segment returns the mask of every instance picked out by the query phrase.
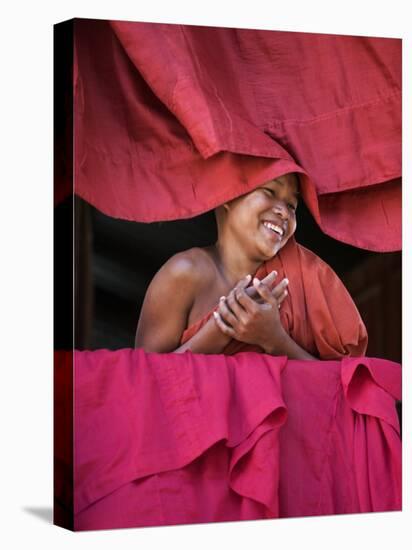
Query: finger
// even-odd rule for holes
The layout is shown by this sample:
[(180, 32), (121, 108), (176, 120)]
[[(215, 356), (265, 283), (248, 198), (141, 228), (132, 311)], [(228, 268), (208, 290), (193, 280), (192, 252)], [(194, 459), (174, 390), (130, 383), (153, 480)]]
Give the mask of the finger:
[(235, 287), (229, 294), (226, 300), (227, 305), (236, 318), (236, 320), (242, 322), (245, 320), (246, 310), (242, 306), (236, 299), (236, 292), (240, 292), (242, 290)]
[(233, 337), (235, 333), (233, 329), (224, 323), (220, 315), (217, 311), (213, 311), (213, 315), (216, 323), (219, 328), (223, 333), (232, 337)]
[(261, 278), (261, 282), (265, 284), (269, 287), (271, 286), (274, 281), (275, 281), (277, 276), (277, 272), (275, 271), (271, 271), (267, 276), (262, 279)]
[(273, 306), (277, 306), (277, 301), (267, 286), (256, 278), (253, 280), (253, 284), (259, 295), (268, 303)]
[(287, 296), (288, 295), (288, 291), (286, 288), (284, 291), (277, 300), (279, 305), (280, 304), (281, 304)]
[(278, 300), (288, 286), (289, 282), (290, 281), (286, 278), (284, 278), (271, 292), (274, 297)]
[(234, 327), (237, 323), (237, 320), (235, 316), (231, 310), (227, 305), (225, 297), (221, 297), (219, 302), (218, 311), (219, 314), (223, 321), (230, 326)]
[(247, 295), (253, 299), (254, 299), (259, 296), (258, 295), (257, 292), (253, 286), (250, 286), (245, 289), (244, 290)]
[(257, 304), (253, 299), (249, 297), (244, 289), (237, 289), (235, 292), (235, 296), (236, 300), (240, 305), (247, 313), (251, 314), (255, 313), (258, 309), (258, 305)]
[(279, 310), (282, 304), (282, 303), (288, 294), (288, 291), (286, 290), (285, 289), (281, 296), (277, 299), (278, 305)]
[[(270, 288), (275, 280), (277, 276), (277, 272), (273, 270), (261, 280), (262, 283), (267, 285)], [(249, 296), (259, 303), (263, 302), (260, 296), (253, 285), (249, 286), (246, 290), (247, 295)]]
[(252, 278), (250, 274), (247, 275), (247, 276), (243, 278), (238, 282), (234, 288), (235, 289), (242, 288), (246, 288), (249, 284)]
[(238, 301), (237, 301), (235, 293), (242, 290), (246, 289), (251, 280), (251, 275), (249, 274), (239, 281), (229, 294), (227, 298), (226, 302), (228, 306), (232, 312), (237, 318), (237, 320), (244, 320), (245, 311)]

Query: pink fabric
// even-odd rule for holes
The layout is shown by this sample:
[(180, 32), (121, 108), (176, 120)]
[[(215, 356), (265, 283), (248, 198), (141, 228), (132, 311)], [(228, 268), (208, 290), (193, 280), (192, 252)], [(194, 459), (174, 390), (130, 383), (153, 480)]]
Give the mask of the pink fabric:
[(142, 349), (113, 351), (75, 352), (75, 461), (74, 526), (78, 530), (359, 512), (401, 509), (401, 446), (394, 398), (400, 398), (400, 365), (385, 360), (346, 358), (341, 361), (294, 361), (252, 352), (233, 355), (163, 354), (145, 353)]
[(336, 239), (378, 252), (401, 249), (401, 40), (358, 37), (145, 23), (75, 20), (74, 39), (75, 192), (109, 216), (144, 222), (192, 217), (246, 192), (267, 180), (291, 171), (300, 172), (303, 198), (322, 230)]
[(54, 350), (53, 405), (53, 439), (54, 446), (53, 469), (54, 495), (53, 518), (54, 524), (73, 530), (74, 487), (73, 470), (73, 441), (74, 437), (73, 398), (73, 360), (74, 354), (72, 350)]

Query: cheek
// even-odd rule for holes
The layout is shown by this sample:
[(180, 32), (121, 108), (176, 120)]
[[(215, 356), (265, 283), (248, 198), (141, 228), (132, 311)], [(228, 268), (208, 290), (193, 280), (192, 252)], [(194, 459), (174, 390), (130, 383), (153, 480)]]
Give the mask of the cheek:
[(254, 224), (256, 221), (267, 208), (265, 202), (254, 197), (247, 198), (250, 200), (245, 200), (236, 210), (234, 213), (237, 218), (237, 220), (243, 224)]
[(288, 238), (294, 234), (296, 230), (297, 224), (295, 216), (294, 218), (290, 220), (289, 225)]

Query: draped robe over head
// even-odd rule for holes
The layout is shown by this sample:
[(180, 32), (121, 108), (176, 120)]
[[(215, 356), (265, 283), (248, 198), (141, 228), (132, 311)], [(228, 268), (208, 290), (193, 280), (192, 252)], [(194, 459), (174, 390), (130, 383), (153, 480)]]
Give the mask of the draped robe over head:
[(190, 218), (249, 191), (266, 181), (292, 171), (300, 173), (303, 199), (323, 232), (345, 243), (375, 251), (400, 250), (401, 244), (401, 39), (325, 35), (304, 33), (112, 21), (75, 20), (74, 33), (74, 72), (75, 192), (104, 213), (117, 218), (145, 222)]

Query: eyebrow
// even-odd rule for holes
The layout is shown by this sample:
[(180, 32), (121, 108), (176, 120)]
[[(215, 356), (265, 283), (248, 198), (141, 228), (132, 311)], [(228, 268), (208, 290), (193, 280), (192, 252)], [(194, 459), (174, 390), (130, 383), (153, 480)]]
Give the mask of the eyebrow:
[[(284, 182), (278, 179), (274, 179), (270, 181), (274, 181), (272, 182), (279, 184), (283, 187), (285, 186)], [(292, 193), (297, 197), (299, 197), (301, 193), (299, 192), (301, 191), (297, 190)]]

